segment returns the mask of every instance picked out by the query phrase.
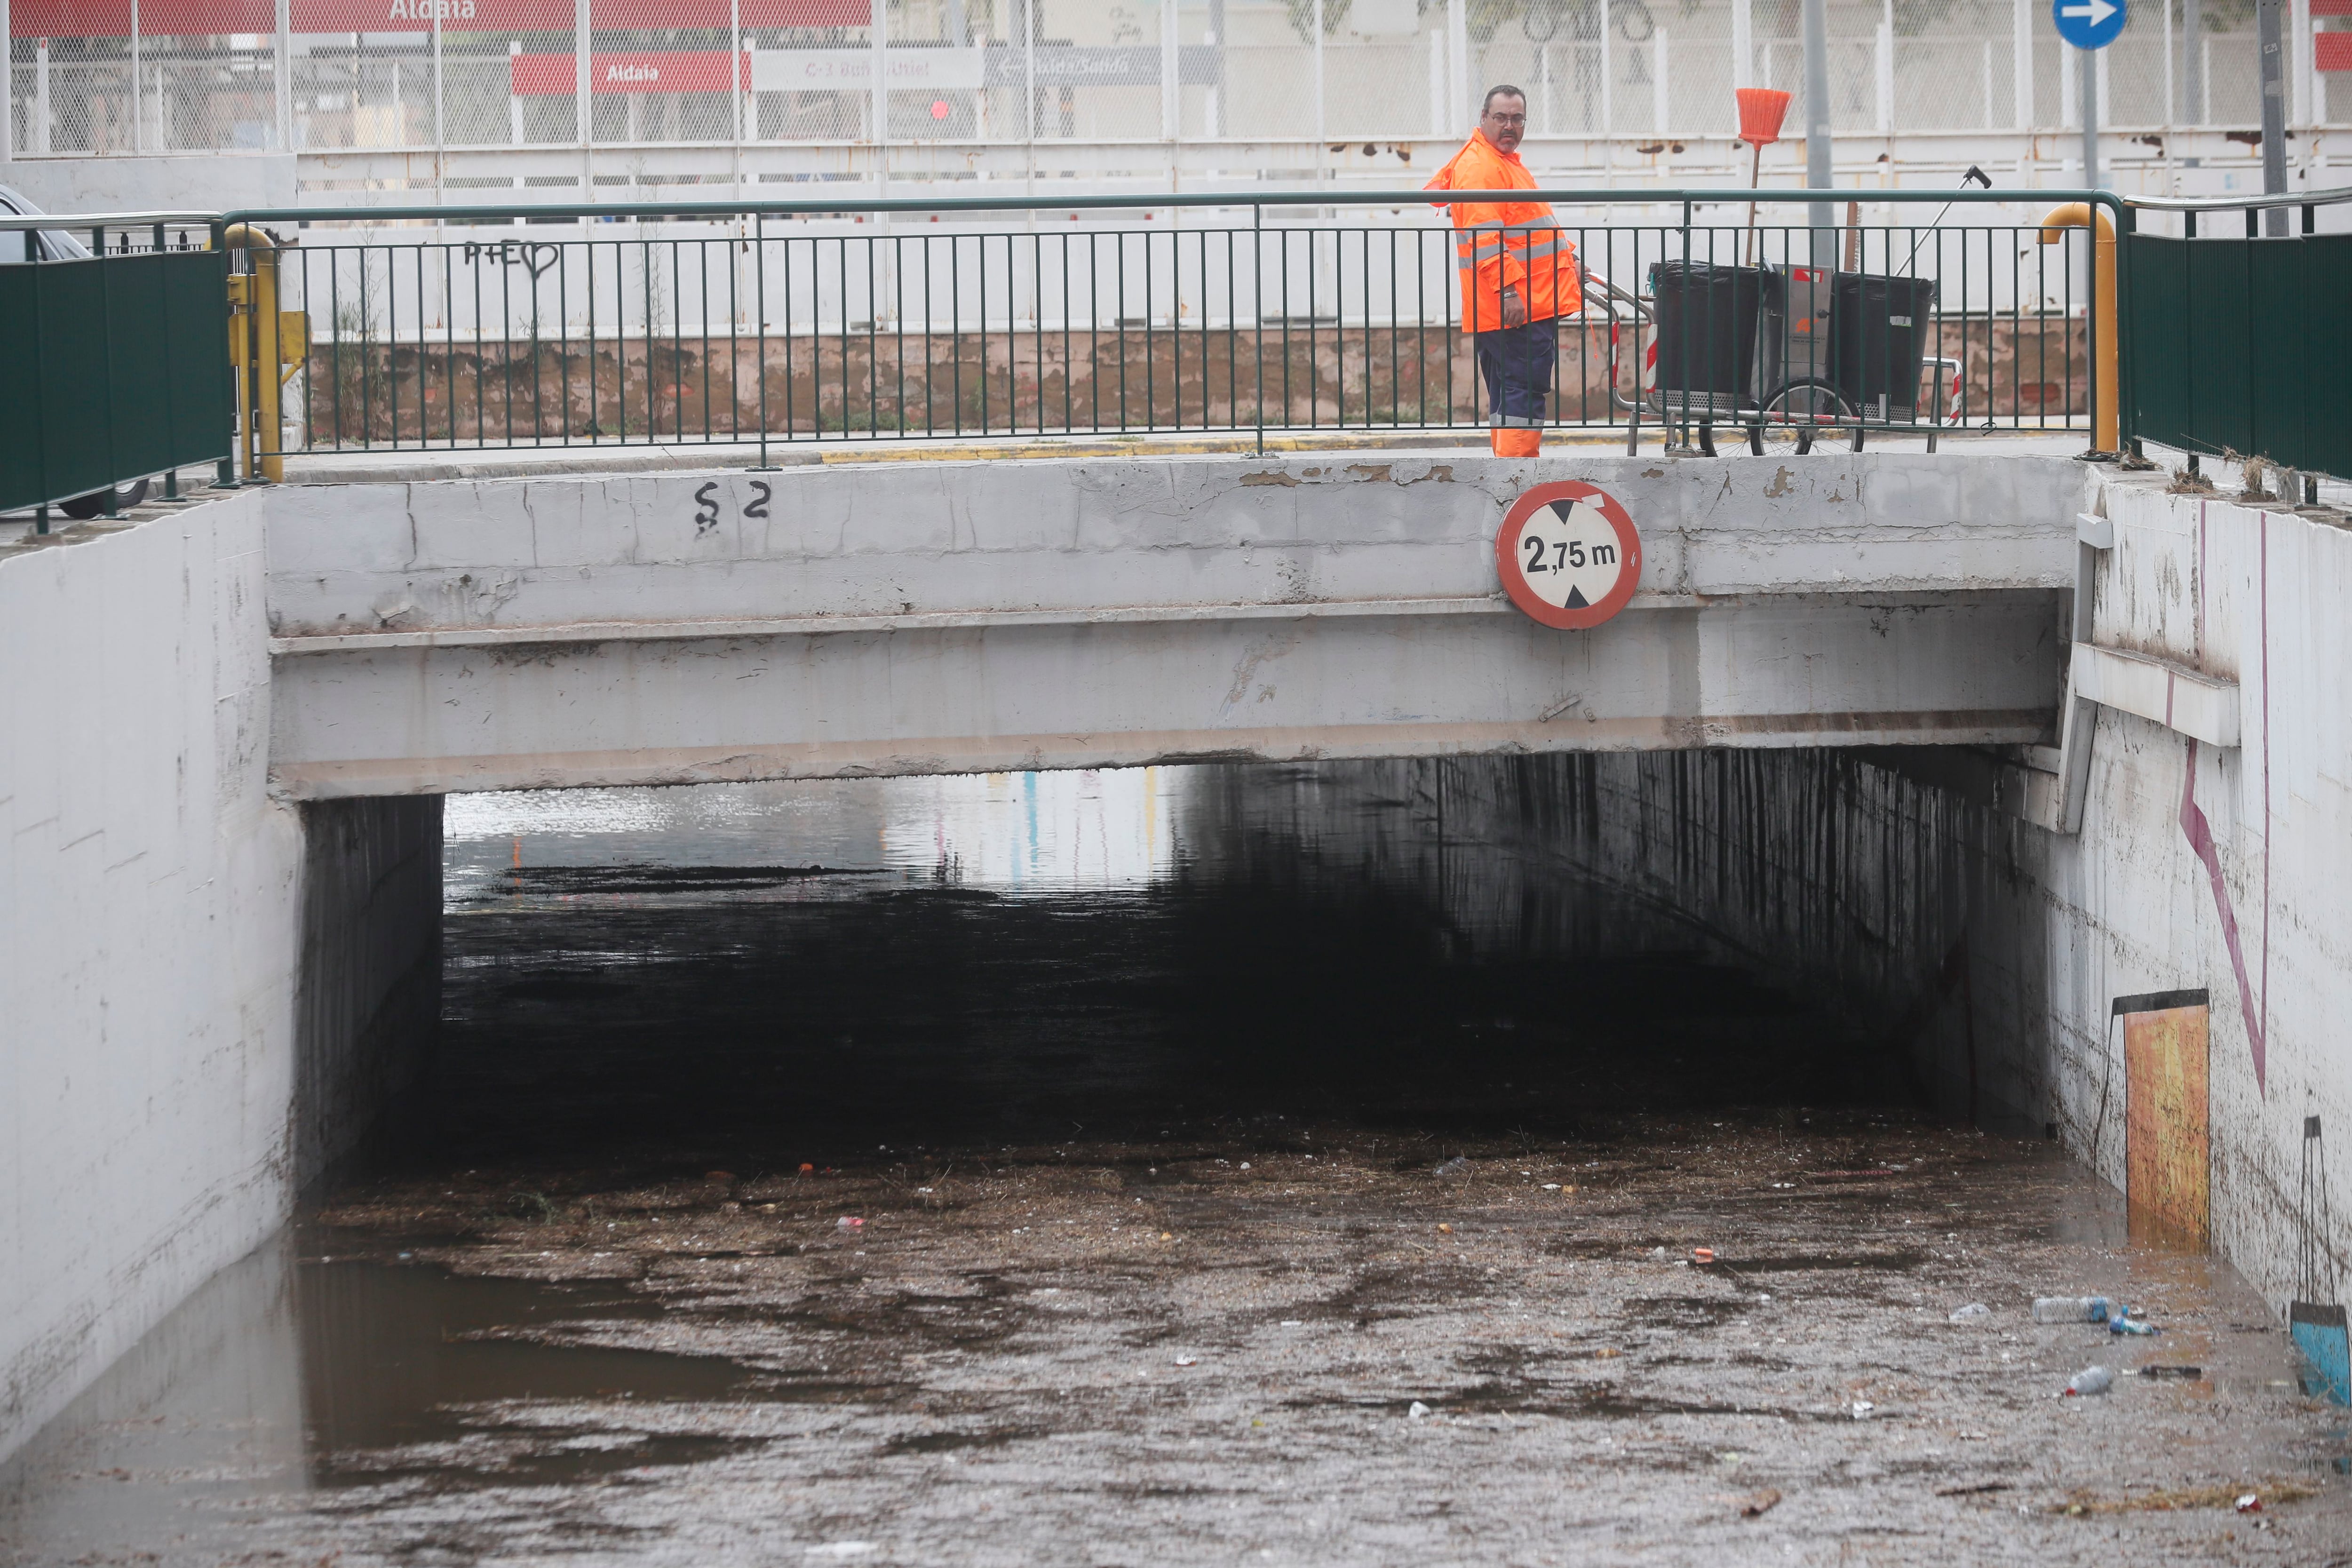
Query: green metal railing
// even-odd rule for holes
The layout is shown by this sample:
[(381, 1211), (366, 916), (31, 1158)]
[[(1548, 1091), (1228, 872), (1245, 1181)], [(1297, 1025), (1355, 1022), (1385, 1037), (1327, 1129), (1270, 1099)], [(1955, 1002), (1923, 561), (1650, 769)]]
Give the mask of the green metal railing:
[[(2126, 425), (2134, 438), (2198, 453), (2258, 457), (2279, 467), (2352, 477), (2352, 233), (2319, 233), (2321, 213), (2352, 204), (2352, 189), (2283, 196), (2134, 203), (2122, 238)], [(2145, 232), (2140, 223), (2156, 213), (2179, 214), (2182, 232), (2177, 236)], [(2298, 232), (2260, 236), (2263, 214), (2284, 214)]]
[[(35, 509), (37, 528), (46, 532), (53, 506), (113, 514), (120, 482), (222, 459), (230, 452), (231, 411), (226, 338), (227, 258), (216, 250), (166, 248), (166, 232), (158, 226), (144, 251), (47, 258), (39, 243), (24, 244), (25, 261), (0, 269), (0, 510)], [(104, 251), (102, 225), (92, 247)]]
[[(256, 254), (219, 247), (237, 222), (276, 232), (278, 305), (308, 316), (307, 342), (289, 354), (280, 442), (289, 453), (730, 445), (758, 462), (795, 443), (1187, 433), (1252, 437), (1484, 429), (1493, 413), (1456, 286), (1454, 238), (1427, 191), (1024, 198), (330, 209), (0, 220), (0, 228), (89, 231), (96, 256), (0, 266), (0, 510), (49, 507), (142, 475), (228, 459), (237, 419), (226, 363), (232, 272), (252, 273)], [(1452, 199), (1550, 202), (1584, 275), (1582, 307), (1560, 318), (1547, 423), (1787, 451), (1874, 432), (2068, 431), (2131, 450), (2147, 442), (2352, 474), (2340, 365), (2352, 360), (2352, 307), (2341, 289), (2352, 236), (2318, 232), (2352, 191), (2198, 202), (2120, 199), (2110, 192), (1574, 191), (1445, 194)], [(1848, 195), (1919, 220), (1860, 224), (1832, 204)], [(2113, 228), (2113, 297), (2094, 298), (2101, 221)], [(2300, 212), (2300, 234), (2256, 237), (2261, 211)], [(2243, 212), (2245, 234), (2211, 235), (2216, 209)], [(2043, 228), (2042, 218), (2073, 204), (2077, 226)]]
[[(281, 304), (308, 315), (310, 346), (288, 389), (289, 450), (310, 452), (715, 444), (755, 447), (947, 437), (1475, 431), (1494, 412), (1462, 319), (1453, 236), (1427, 191), (1178, 196), (917, 198), (852, 205), (818, 201), (323, 209), (226, 214), (294, 241), (278, 260)], [(2069, 193), (1871, 192), (1918, 223), (1748, 222), (1751, 198), (1770, 214), (1819, 195), (1784, 191), (1445, 193), (1452, 199), (1540, 199), (1552, 203), (1588, 275), (1582, 309), (1561, 320), (1548, 422), (1557, 427), (1663, 425), (1709, 450), (1719, 427), (1760, 450), (1876, 430), (2087, 429), (2099, 327), (2074, 263), (2088, 237), (2043, 247), (2036, 222), (1944, 222), (1953, 206), (2045, 205)], [(1820, 317), (1791, 279), (1819, 262), (1822, 303), (1842, 289), (1871, 330), (1799, 332)], [(1595, 209), (1630, 221), (1570, 222)]]

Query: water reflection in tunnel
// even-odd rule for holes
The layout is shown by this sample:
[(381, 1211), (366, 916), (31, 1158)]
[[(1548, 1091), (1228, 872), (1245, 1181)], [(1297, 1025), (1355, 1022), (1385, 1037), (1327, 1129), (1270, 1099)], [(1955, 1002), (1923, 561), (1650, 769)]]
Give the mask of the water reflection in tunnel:
[(558, 1157), (678, 1163), (790, 1162), (876, 1145), (1157, 1133), (1171, 1122), (1275, 1114), (1475, 1131), (1512, 1125), (1572, 1131), (1583, 1119), (1633, 1110), (1904, 1098), (1906, 1086), (1834, 1016), (1705, 947), (1675, 915), (1605, 885), (1564, 883), (1477, 839), (1410, 770), (1338, 766), (1283, 770), (1199, 767), (457, 797), (447, 808), (448, 955), (445, 1031), (433, 1095), (444, 1136), (433, 1158)]

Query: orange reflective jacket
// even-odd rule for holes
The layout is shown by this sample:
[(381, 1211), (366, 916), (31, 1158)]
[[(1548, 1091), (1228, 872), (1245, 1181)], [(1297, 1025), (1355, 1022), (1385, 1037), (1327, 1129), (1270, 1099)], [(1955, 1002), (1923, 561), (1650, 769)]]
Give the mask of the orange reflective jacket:
[[(1530, 322), (1577, 312), (1582, 306), (1575, 249), (1546, 204), (1538, 202), (1474, 202), (1452, 204), (1465, 331), (1475, 332), (1502, 328), (1501, 290), (1507, 285), (1517, 289)], [(1516, 154), (1502, 153), (1479, 131), (1424, 188), (1431, 190), (1535, 189), (1537, 183)]]

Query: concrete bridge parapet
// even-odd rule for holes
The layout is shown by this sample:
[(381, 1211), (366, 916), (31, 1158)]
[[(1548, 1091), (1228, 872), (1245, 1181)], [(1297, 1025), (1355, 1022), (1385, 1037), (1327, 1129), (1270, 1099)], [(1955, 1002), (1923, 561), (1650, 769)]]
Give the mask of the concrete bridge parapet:
[[(1326, 458), (1215, 457), (859, 465), (796, 470), (305, 487), (271, 496), (269, 609), (280, 694), (272, 751), (280, 785), (297, 795), (1116, 763), (1202, 757), (1298, 757), (1727, 744), (2034, 741), (2050, 733), (2063, 677), (2062, 595), (2074, 584), (2074, 521), (2088, 482), (2076, 464), (2031, 456), (1877, 456), (1696, 464), (1575, 457), (1521, 463), (1454, 454), (1354, 452)], [(1624, 616), (1590, 633), (1552, 632), (1522, 618), (1500, 595), (1492, 542), (1502, 510), (1530, 484), (1570, 477), (1601, 484), (1622, 500), (1644, 534), (1643, 584)]]

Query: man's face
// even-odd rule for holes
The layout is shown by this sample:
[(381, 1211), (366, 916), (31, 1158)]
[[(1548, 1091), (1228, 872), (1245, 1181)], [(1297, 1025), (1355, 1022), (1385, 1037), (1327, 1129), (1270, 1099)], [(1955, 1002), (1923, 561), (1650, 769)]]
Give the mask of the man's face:
[(1522, 140), (1526, 129), (1527, 107), (1524, 98), (1498, 94), (1488, 100), (1483, 111), (1480, 125), (1488, 141), (1505, 153), (1515, 152)]

